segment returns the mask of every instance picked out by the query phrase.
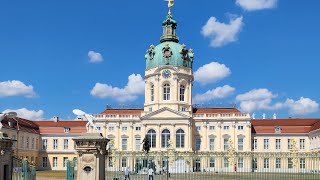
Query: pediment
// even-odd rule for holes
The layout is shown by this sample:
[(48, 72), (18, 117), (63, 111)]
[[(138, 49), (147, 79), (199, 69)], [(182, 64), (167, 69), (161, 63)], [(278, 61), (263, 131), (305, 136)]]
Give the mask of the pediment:
[(178, 111), (172, 109), (167, 107), (165, 107), (158, 110), (145, 115), (141, 117), (141, 120), (148, 120), (155, 119), (159, 120), (172, 119), (187, 119), (191, 118), (191, 117)]

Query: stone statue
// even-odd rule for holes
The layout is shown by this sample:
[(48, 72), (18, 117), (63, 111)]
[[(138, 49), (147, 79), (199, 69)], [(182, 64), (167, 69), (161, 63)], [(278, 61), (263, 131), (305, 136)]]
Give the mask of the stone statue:
[(143, 141), (142, 140), (143, 146), (143, 151), (147, 153), (148, 154), (150, 150), (151, 144), (150, 146), (150, 142), (147, 136), (146, 135)]
[(1, 121), (4, 119), (5, 115), (6, 114), (0, 113), (0, 132), (1, 130), (3, 125), (2, 125)]

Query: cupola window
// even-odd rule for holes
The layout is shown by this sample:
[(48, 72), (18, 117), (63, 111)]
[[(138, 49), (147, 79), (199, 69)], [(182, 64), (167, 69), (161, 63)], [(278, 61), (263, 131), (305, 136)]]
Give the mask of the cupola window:
[(165, 84), (163, 87), (163, 100), (170, 100), (170, 85), (169, 84)]
[(180, 88), (180, 101), (185, 101), (185, 86), (181, 85)]
[(151, 98), (152, 103), (154, 100), (154, 85), (152, 85), (150, 90)]

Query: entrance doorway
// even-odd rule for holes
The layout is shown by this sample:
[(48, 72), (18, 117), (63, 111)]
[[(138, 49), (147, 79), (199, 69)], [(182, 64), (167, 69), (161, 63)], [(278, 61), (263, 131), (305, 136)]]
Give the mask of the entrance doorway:
[(3, 178), (5, 180), (9, 180), (9, 165), (4, 165), (3, 173), (4, 171)]

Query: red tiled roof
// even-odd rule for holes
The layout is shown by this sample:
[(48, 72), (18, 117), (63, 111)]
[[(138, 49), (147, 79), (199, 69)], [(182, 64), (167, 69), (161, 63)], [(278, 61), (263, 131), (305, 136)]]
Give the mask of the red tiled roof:
[(194, 108), (193, 111), (193, 113), (240, 113), (240, 111), (238, 109), (234, 108)]
[[(2, 122), (2, 123), (4, 126), (4, 127), (17, 129), (18, 130), (32, 133), (36, 133), (39, 134), (39, 128), (33, 121), (24, 119), (22, 118), (17, 117), (15, 118), (5, 118)], [(13, 123), (13, 125), (11, 128), (9, 125), (9, 121)]]
[(141, 109), (106, 109), (106, 110), (100, 113), (101, 114), (140, 114), (145, 110)]
[(42, 127), (76, 127), (78, 126), (83, 127), (81, 126), (85, 127), (85, 126), (87, 122), (88, 121), (80, 121), (76, 120), (68, 121), (61, 121), (61, 120), (57, 122), (51, 121), (53, 120), (49, 120), (45, 121), (35, 121), (33, 122), (41, 128)]
[(275, 133), (275, 127), (278, 126), (281, 128), (281, 133), (308, 133), (313, 130), (316, 130), (320, 128), (320, 119), (305, 119), (292, 118), (288, 119), (255, 119), (251, 121), (252, 125), (252, 133)]
[(52, 121), (35, 121), (35, 123), (39, 126), (40, 132), (40, 134), (63, 134), (65, 133), (64, 130), (65, 127), (69, 128), (69, 134), (78, 134), (87, 132), (86, 127), (87, 121), (79, 121), (75, 120), (71, 121), (60, 121), (56, 122), (51, 120)]

